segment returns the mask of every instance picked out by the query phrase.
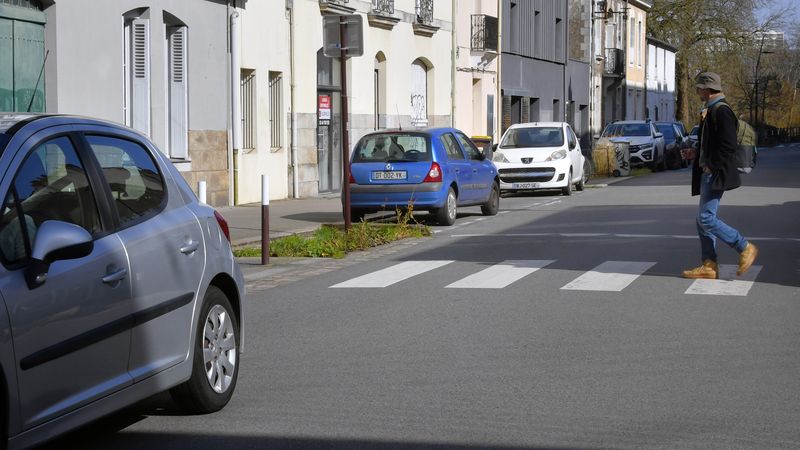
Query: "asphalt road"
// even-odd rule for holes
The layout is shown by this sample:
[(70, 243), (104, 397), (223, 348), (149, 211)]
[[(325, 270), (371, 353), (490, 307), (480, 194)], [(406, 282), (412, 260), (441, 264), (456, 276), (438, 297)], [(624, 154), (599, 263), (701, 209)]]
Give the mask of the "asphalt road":
[[(176, 411), (168, 396), (159, 396), (54, 442), (49, 448), (131, 448), (254, 449), (258, 448), (393, 449), (433, 449), (766, 448), (800, 448), (800, 145), (762, 150), (757, 170), (746, 177), (746, 187), (724, 194), (720, 216), (760, 246), (761, 255), (748, 276), (701, 284), (679, 278), (680, 271), (700, 263), (694, 220), (698, 200), (689, 196), (689, 170), (656, 173), (565, 197), (552, 193), (504, 197), (498, 217), (483, 218), (476, 207), (464, 210), (453, 228), (434, 227), (435, 236), (383, 259), (353, 265), (299, 282), (250, 294), (247, 339), (237, 391), (227, 409), (209, 416), (185, 416)], [(727, 247), (720, 249), (720, 264), (736, 264), (737, 254)]]

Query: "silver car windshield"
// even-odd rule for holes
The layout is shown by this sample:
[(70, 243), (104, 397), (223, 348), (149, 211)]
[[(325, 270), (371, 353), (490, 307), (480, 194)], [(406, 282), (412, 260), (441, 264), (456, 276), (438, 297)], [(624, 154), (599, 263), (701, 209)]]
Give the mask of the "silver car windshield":
[(509, 130), (501, 143), (500, 148), (525, 148), (548, 147), (558, 147), (564, 145), (564, 139), (563, 130), (559, 127), (532, 127), (528, 128), (514, 128)]
[(418, 134), (389, 133), (365, 136), (360, 141), (353, 158), (353, 162), (405, 162), (432, 161), (432, 153), (430, 149), (430, 139), (424, 135)]

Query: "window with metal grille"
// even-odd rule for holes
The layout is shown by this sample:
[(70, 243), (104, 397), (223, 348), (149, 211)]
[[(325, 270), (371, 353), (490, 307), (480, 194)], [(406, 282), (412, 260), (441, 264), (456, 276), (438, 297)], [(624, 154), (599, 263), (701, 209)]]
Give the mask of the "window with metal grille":
[(254, 149), (256, 145), (256, 97), (255, 70), (242, 69), (241, 74), (241, 91), (240, 95), (241, 107), (242, 133), (242, 145), (244, 149)]
[(188, 92), (186, 64), (187, 42), (187, 26), (167, 26), (168, 50), (168, 130), (169, 134), (168, 141), (169, 156), (173, 158), (182, 159), (188, 158)]
[(269, 72), (269, 79), (270, 122), (271, 150), (276, 151), (283, 147), (282, 146), (283, 132), (282, 134), (283, 124), (282, 115), (283, 107), (282, 105), (283, 101), (282, 74), (279, 72)]
[(416, 8), (417, 21), (420, 23), (429, 25), (433, 23), (433, 0), (416, 0)]

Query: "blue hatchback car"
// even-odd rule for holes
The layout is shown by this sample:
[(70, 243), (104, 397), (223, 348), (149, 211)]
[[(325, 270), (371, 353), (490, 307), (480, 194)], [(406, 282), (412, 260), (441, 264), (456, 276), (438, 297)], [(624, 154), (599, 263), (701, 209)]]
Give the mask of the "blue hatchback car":
[(455, 222), (458, 207), (480, 205), (484, 215), (494, 215), (498, 213), (500, 199), (499, 180), (496, 167), (491, 160), (491, 156), (482, 153), (463, 132), (453, 128), (432, 128), (427, 129), (380, 131), (368, 134), (361, 138), (355, 148), (351, 160), (351, 176), (349, 181), (351, 194), (351, 217), (354, 221), (361, 220), (365, 214), (382, 210), (404, 209), (412, 205), (415, 211), (424, 210), (435, 214), (438, 224), (451, 225)]

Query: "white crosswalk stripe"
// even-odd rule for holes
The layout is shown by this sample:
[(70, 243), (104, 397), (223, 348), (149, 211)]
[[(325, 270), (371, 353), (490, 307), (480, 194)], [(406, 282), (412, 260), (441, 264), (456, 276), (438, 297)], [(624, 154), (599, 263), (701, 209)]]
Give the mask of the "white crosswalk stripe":
[[(543, 269), (547, 270), (556, 260), (507, 260), (492, 265), (453, 282), (442, 277), (442, 286), (451, 289), (503, 289)], [(652, 268), (657, 262), (629, 261), (606, 261), (581, 275), (562, 287), (561, 290), (615, 292), (621, 292)], [(456, 261), (448, 260), (418, 261), (403, 262), (330, 286), (332, 288), (384, 288), (419, 275), (447, 266)], [(737, 265), (720, 265), (720, 280), (694, 280), (684, 294), (689, 295), (748, 296), (763, 267), (754, 265), (742, 278), (735, 276)], [(534, 284), (540, 289), (547, 284), (550, 277), (542, 275), (525, 282)], [(676, 281), (685, 282), (679, 275), (675, 274)]]
[(374, 272), (331, 286), (331, 288), (379, 288), (386, 287), (407, 279), (452, 263), (452, 260), (444, 261), (408, 261)]
[(701, 295), (742, 296), (747, 296), (763, 266), (753, 266), (741, 277), (736, 277), (737, 265), (719, 265), (719, 280), (714, 280), (702, 279), (694, 281), (684, 294)]
[(489, 289), (501, 289), (525, 277), (554, 262), (553, 260), (508, 260), (485, 269), (446, 286), (446, 288)]
[(619, 292), (628, 286), (646, 271), (656, 264), (655, 262), (610, 261), (609, 261), (607, 261), (587, 272), (561, 288), (562, 290), (600, 291)]

